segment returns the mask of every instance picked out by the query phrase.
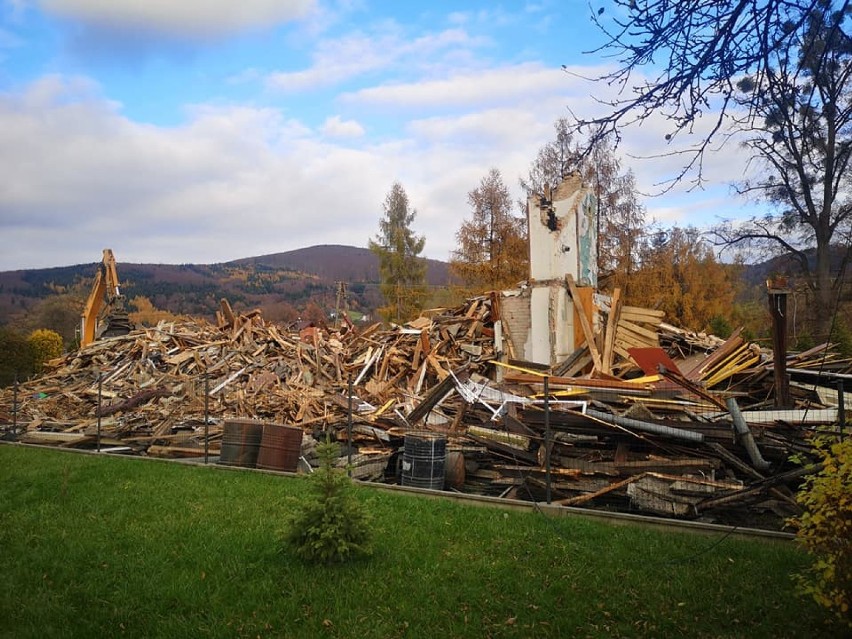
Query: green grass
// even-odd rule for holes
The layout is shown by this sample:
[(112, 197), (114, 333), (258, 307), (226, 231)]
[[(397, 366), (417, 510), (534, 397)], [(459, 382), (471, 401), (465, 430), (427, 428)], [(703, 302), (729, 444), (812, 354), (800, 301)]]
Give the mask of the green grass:
[(339, 566), (308, 566), (280, 549), (282, 521), (291, 497), (305, 494), (304, 481), (261, 474), (0, 445), (0, 636), (7, 637), (428, 637), (797, 637), (832, 636), (817, 605), (796, 595), (789, 575), (808, 561), (791, 542), (754, 541), (602, 524), (579, 518), (547, 518), (539, 514), (478, 507), (360, 488), (357, 495), (370, 506), (375, 534), (373, 557)]

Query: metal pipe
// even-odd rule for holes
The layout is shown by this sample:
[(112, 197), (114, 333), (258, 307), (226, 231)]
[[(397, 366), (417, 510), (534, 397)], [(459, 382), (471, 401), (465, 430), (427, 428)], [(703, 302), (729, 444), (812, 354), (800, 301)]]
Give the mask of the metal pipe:
[(745, 448), (754, 467), (760, 470), (768, 470), (772, 464), (763, 458), (761, 453), (756, 444), (753, 436), (740, 410), (735, 398), (729, 397), (726, 403), (734, 425), (735, 432)]
[(648, 433), (681, 440), (697, 443), (702, 443), (705, 436), (701, 433), (679, 429), (667, 426), (614, 415), (592, 409), (587, 409), (586, 414), (597, 419), (608, 423), (630, 428)]

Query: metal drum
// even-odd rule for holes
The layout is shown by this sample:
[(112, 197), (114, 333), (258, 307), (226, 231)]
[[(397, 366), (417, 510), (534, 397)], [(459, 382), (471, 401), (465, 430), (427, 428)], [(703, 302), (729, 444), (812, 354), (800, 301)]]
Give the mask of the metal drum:
[(224, 422), (219, 464), (250, 468), (255, 468), (263, 432), (264, 424), (258, 421), (246, 419), (231, 419)]
[(303, 434), (302, 428), (293, 426), (269, 423), (263, 425), (263, 431), (257, 461), (257, 468), (262, 469), (290, 472), (297, 472)]
[(444, 469), (446, 454), (446, 436), (431, 433), (410, 433), (405, 435), (402, 462), (401, 484), (406, 486), (438, 490), (444, 489)]

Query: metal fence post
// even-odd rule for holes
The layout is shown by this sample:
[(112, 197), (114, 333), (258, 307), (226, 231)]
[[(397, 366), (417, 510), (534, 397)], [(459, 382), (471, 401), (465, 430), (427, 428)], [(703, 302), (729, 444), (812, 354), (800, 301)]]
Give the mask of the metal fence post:
[(209, 374), (205, 372), (204, 379), (204, 415), (205, 433), (204, 456), (204, 461), (205, 465), (208, 464), (209, 446)]
[(547, 504), (551, 504), (551, 448), (550, 441), (551, 437), (550, 428), (549, 382), (549, 376), (544, 376), (544, 412), (545, 434), (545, 458), (546, 480), (546, 500)]
[(17, 371), (14, 378), (13, 395), (12, 413), (13, 411), (13, 429), (12, 431), (13, 435), (17, 435), (17, 423), (18, 401), (19, 385)]
[(347, 438), (348, 464), (347, 463), (348, 471), (348, 476), (352, 477), (352, 425), (353, 419), (352, 417), (353, 389), (352, 379), (350, 375), (348, 378), (348, 393)]
[(844, 379), (839, 378), (837, 382), (838, 398), (838, 423), (839, 437), (840, 441), (843, 441), (845, 428), (846, 424), (845, 415), (844, 383)]
[(102, 372), (98, 372), (97, 411), (97, 452), (101, 452), (101, 435), (102, 393)]

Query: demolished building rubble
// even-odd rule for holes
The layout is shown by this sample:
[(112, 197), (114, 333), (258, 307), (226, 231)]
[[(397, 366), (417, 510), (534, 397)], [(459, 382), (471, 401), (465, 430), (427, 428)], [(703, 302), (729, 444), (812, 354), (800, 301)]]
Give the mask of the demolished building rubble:
[[(796, 406), (780, 411), (771, 407), (772, 356), (736, 333), (726, 340), (693, 333), (665, 324), (658, 312), (617, 305), (617, 297), (601, 298), (599, 337), (551, 367), (511, 358), (497, 339), (502, 293), (472, 298), (458, 308), (433, 310), (403, 326), (373, 325), (361, 331), (336, 332), (315, 327), (291, 333), (253, 313), (222, 315), (218, 325), (200, 320), (166, 322), (100, 341), (51, 363), (46, 373), (0, 394), (0, 423), (15, 424), (19, 441), (75, 448), (94, 448), (99, 426), (103, 448), (159, 457), (201, 457), (207, 432), (210, 455), (218, 454), (224, 420), (245, 417), (303, 427), (303, 456), (309, 461), (312, 445), (327, 435), (347, 445), (351, 406), (353, 476), (383, 482), (399, 482), (400, 452), (406, 433), (428, 431), (447, 437), (447, 489), (530, 500), (544, 500), (548, 475), (554, 503), (720, 520), (771, 512), (784, 517), (797, 509), (792, 492), (804, 472), (789, 456), (810, 451), (809, 437), (816, 427), (837, 424), (837, 403), (817, 385), (796, 384)], [(850, 372), (852, 364), (823, 346), (789, 357), (790, 370), (832, 367), (835, 372)], [(735, 412), (747, 436), (734, 427)]]
[(406, 435), (425, 434), (441, 436), (446, 490), (540, 501), (754, 525), (767, 514), (776, 526), (798, 509), (793, 493), (807, 470), (790, 457), (810, 455), (812, 435), (821, 427), (836, 427), (843, 395), (818, 383), (819, 373), (850, 374), (852, 366), (827, 344), (787, 357), (787, 371), (792, 377), (790, 406), (775, 406), (773, 355), (736, 331), (726, 339), (681, 329), (668, 323), (662, 311), (625, 305), (617, 289), (607, 296), (596, 289), (595, 198), (575, 175), (528, 202), (531, 278), (516, 288), (470, 298), (458, 307), (433, 309), (403, 326), (374, 324), (359, 331), (349, 325), (338, 331), (314, 325), (295, 332), (265, 321), (259, 311), (235, 313), (224, 299), (216, 323), (199, 320), (168, 321), (96, 342), (49, 364), (42, 376), (0, 391), (0, 425), (21, 442), (176, 458), (194, 458), (221, 453), (224, 427), (229, 420), (257, 420), (302, 428), (301, 458), (307, 467), (317, 442), (327, 437), (343, 443), (353, 478), (393, 483), (400, 481)]

